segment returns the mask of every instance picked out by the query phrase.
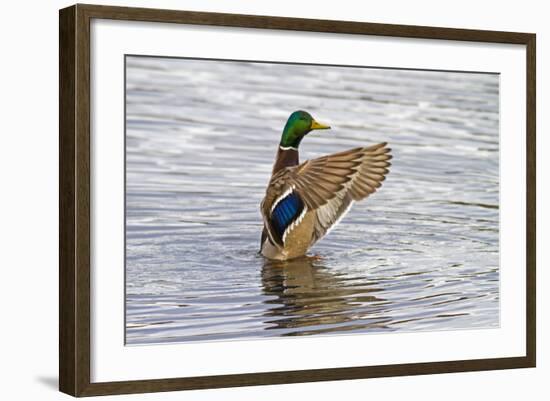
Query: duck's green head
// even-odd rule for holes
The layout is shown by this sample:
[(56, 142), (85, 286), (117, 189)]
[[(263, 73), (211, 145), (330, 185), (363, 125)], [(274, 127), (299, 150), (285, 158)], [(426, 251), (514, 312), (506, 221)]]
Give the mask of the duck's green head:
[(280, 146), (284, 148), (293, 148), (297, 149), (303, 137), (313, 130), (324, 129), (330, 129), (330, 126), (319, 123), (307, 112), (299, 110), (292, 113), (288, 119), (283, 131), (280, 143)]

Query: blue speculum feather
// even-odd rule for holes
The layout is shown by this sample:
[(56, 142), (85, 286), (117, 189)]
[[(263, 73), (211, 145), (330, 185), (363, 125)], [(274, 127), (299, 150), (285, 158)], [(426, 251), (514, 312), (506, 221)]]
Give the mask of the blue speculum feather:
[(303, 209), (304, 205), (301, 199), (296, 193), (292, 192), (280, 201), (272, 212), (271, 221), (273, 227), (279, 239), (282, 239), (283, 234), (286, 229), (292, 222), (298, 218)]

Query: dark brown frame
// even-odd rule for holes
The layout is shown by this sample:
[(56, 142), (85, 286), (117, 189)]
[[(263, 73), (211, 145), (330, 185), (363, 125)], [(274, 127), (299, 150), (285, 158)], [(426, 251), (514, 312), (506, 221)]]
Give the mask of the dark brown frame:
[[(87, 5), (78, 4), (61, 10), (59, 16), (60, 35), (59, 106), (60, 139), (59, 202), (60, 235), (59, 240), (60, 275), (59, 288), (59, 390), (74, 396), (85, 396), (273, 384), (443, 373), (533, 367), (536, 363), (536, 268), (535, 264), (536, 244), (536, 130), (536, 79), (536, 34), (352, 22), (182, 11)], [(526, 356), (518, 357), (323, 369), (164, 379), (90, 383), (90, 120), (90, 22), (91, 18), (286, 30), (400, 37), (518, 44), (526, 46), (527, 86), (527, 106), (526, 135), (527, 147), (526, 286)]]

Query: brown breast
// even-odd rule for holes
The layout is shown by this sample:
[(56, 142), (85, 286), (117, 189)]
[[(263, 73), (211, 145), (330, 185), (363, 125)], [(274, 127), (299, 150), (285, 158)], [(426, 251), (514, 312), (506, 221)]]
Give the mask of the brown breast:
[(273, 175), (282, 169), (291, 166), (295, 166), (299, 164), (299, 151), (292, 149), (282, 149), (279, 147), (277, 152), (275, 161), (273, 166), (272, 175)]

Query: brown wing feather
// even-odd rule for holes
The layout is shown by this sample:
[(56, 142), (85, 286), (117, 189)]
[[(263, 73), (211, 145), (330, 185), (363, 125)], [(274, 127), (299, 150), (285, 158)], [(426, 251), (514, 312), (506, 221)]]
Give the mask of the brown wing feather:
[[(341, 173), (346, 175), (350, 180), (339, 190), (334, 192), (332, 196), (325, 198), (325, 202), (315, 209), (316, 217), (311, 245), (327, 234), (347, 212), (354, 201), (362, 200), (377, 190), (380, 186), (389, 170), (391, 156), (385, 142), (366, 148), (360, 148), (328, 156), (323, 167), (323, 172), (327, 171), (330, 174), (335, 174), (335, 168), (340, 168)], [(340, 161), (340, 157), (348, 160), (344, 162)], [(305, 167), (301, 174), (307, 174)]]
[(291, 190), (297, 193), (310, 211), (318, 211), (314, 242), (323, 236), (347, 210), (352, 202), (363, 199), (379, 188), (387, 173), (391, 158), (390, 149), (386, 147), (386, 142), (368, 147), (356, 148), (307, 161), (297, 166), (284, 168), (272, 177), (261, 205), (261, 210), (268, 233), (272, 238), (269, 220), (273, 205), (286, 193)]
[(292, 178), (297, 191), (304, 199), (310, 210), (314, 210), (325, 204), (339, 192), (343, 190), (350, 193), (353, 201), (361, 200), (379, 188), (387, 173), (391, 158), (390, 149), (386, 147), (386, 143), (381, 143), (376, 145), (364, 148), (357, 148), (307, 161), (295, 168), (295, 174)]

